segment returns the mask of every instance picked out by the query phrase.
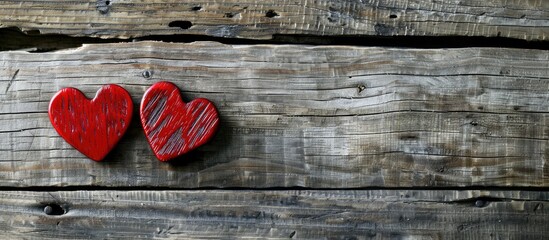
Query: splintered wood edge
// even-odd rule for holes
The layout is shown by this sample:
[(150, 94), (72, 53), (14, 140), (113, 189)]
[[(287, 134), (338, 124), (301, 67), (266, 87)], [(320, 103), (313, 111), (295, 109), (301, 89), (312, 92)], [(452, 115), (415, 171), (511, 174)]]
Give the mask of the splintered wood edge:
[(549, 232), (547, 225), (549, 221), (549, 195), (545, 192), (522, 191), (434, 190), (407, 190), (267, 191), (238, 190), (234, 191), (211, 190), (207, 191), (68, 191), (48, 192), (0, 191), (0, 207), (4, 221), (0, 221), (0, 236), (15, 238), (65, 239), (98, 238), (166, 238), (170, 239), (191, 238), (251, 238), (255, 237), (308, 239), (331, 238), (384, 238), (405, 237), (426, 239), (453, 238), (465, 238), (486, 239), (490, 238), (535, 239), (546, 236)]
[(404, 0), (386, 0), (353, 2), (332, 0), (318, 1), (301, 0), (281, 3), (277, 0), (256, 1), (252, 0), (239, 1), (233, 0), (210, 2), (192, 0), (184, 2), (172, 0), (150, 2), (143, 4), (126, 1), (108, 1), (100, 0), (68, 4), (64, 0), (32, 1), (0, 1), (0, 27), (18, 27), (26, 31), (39, 31), (43, 33), (56, 33), (77, 36), (91, 36), (105, 38), (128, 38), (155, 35), (192, 34), (231, 38), (270, 39), (275, 34), (301, 34), (323, 36), (348, 36), (359, 35), (382, 36), (469, 36), (504, 37), (531, 40), (546, 40), (549, 33), (547, 22), (549, 15), (549, 6), (546, 1), (501, 0), (487, 1), (462, 1), (444, 0), (436, 2), (425, 0), (411, 2)]
[[(0, 58), (4, 64), (0, 71), (0, 177), (2, 186), (155, 186), (181, 188), (220, 187), (285, 187), (298, 186), (316, 188), (447, 186), (520, 186), (545, 187), (549, 185), (548, 143), (549, 131), (544, 130), (549, 119), (549, 107), (546, 102), (549, 87), (547, 63), (549, 51), (493, 48), (423, 49), (374, 48), (343, 46), (259, 45), (226, 45), (208, 42), (188, 44), (153, 42), (87, 45), (77, 49), (46, 53), (2, 52)], [(185, 101), (205, 96), (219, 108), (221, 124), (219, 132), (212, 141), (175, 164), (158, 163), (151, 151), (138, 119), (134, 118), (127, 134), (102, 164), (94, 164), (68, 145), (56, 134), (47, 118), (47, 104), (55, 92), (64, 87), (77, 87), (90, 97), (104, 84), (117, 83), (129, 90), (136, 108), (144, 92), (153, 82), (173, 81), (181, 90)], [(150, 77), (142, 76), (148, 70)]]

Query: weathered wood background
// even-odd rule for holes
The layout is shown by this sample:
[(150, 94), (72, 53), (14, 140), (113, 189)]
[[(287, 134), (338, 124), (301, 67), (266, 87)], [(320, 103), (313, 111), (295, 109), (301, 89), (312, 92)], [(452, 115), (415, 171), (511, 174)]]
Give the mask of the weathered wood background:
[(264, 39), (276, 34), (345, 35), (372, 35), (391, 36), (395, 35), (430, 36), (456, 35), (469, 36), (497, 36), (533, 40), (546, 40), (549, 35), (549, 2), (545, 0), (492, 0), (488, 1), (470, 0), (442, 0), (438, 1), (424, 0), (300, 0), (290, 1), (268, 0), (230, 0), (214, 1), (192, 0), (187, 1), (169, 0), (150, 0), (146, 1), (128, 0), (91, 0), (78, 2), (61, 0), (39, 0), (19, 1), (1, 0), (0, 5), (0, 26), (16, 26), (26, 30), (39, 31), (43, 33), (58, 33), (82, 36), (117, 37), (125, 38), (152, 35), (179, 34), (196, 34), (223, 37)]
[[(223, 238), (330, 239), (440, 239), (444, 238), (461, 239), (544, 239), (549, 233), (547, 221), (549, 199), (548, 192), (511, 191), (428, 191), (406, 190), (312, 191), (230, 191), (209, 190), (205, 191), (90, 191), (32, 192), (24, 191), (0, 192), (0, 228), (7, 231), (0, 231), (0, 237), (8, 239), (25, 238), (56, 239), (60, 238), (81, 239), (104, 239), (133, 237), (151, 239)], [(43, 206), (53, 202), (61, 205), (67, 213), (59, 216), (44, 216)]]
[[(229, 1), (116, 0), (110, 1), (0, 1), (0, 28), (0, 55), (0, 237), (12, 239), (169, 238), (420, 239), (544, 239), (549, 237), (549, 163), (549, 54), (547, 40), (549, 32), (549, 0), (436, 1), (414, 0), (338, 1)], [(116, 83), (130, 91), (136, 112), (145, 90), (157, 81), (171, 81), (180, 87), (185, 102), (201, 96), (210, 99), (220, 111), (221, 127), (213, 141), (173, 163), (157, 162), (145, 139), (138, 113), (118, 146), (101, 162), (90, 161), (59, 137), (48, 120), (47, 110), (52, 94), (65, 87), (76, 87), (91, 98), (103, 84)], [(421, 37), (440, 46), (440, 37), (490, 37), (491, 47), (437, 48), (403, 48), (354, 46), (277, 44), (260, 40), (282, 35), (282, 39), (310, 38), (322, 44), (322, 38), (344, 36), (367, 42), (370, 37)], [(537, 49), (511, 48), (503, 48), (497, 44), (503, 40), (535, 41)], [(234, 45), (208, 41), (189, 43), (199, 35), (233, 39)]]
[[(0, 177), (6, 186), (56, 186), (79, 185), (109, 186), (224, 187), (287, 187), (298, 186), (318, 188), (444, 186), (528, 186), (549, 187), (548, 141), (549, 93), (549, 51), (484, 48), (423, 50), (327, 46), (313, 47), (285, 45), (233, 46), (211, 43), (176, 44), (153, 42), (89, 45), (79, 49), (48, 53), (2, 52), (0, 58), (8, 66), (0, 69), (0, 144), (4, 150), (0, 156)], [(103, 163), (89, 161), (57, 135), (48, 119), (47, 108), (52, 95), (63, 87), (77, 87), (92, 98), (100, 85), (118, 83), (129, 91), (137, 108), (145, 90), (153, 83), (160, 80), (176, 82), (187, 100), (205, 96), (216, 104), (220, 112), (221, 130), (212, 143), (181, 159), (182, 164), (165, 164), (156, 160), (144, 136), (137, 114), (127, 135)], [(147, 70), (150, 78), (142, 77)]]

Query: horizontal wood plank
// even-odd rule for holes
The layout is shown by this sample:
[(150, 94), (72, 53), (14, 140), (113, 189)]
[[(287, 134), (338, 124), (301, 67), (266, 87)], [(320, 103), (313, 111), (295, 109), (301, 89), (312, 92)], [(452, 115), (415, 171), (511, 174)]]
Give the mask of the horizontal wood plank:
[[(317, 47), (293, 45), (225, 45), (207, 42), (188, 44), (140, 42), (136, 43), (89, 45), (78, 49), (46, 53), (0, 52), (0, 185), (13, 187), (36, 186), (151, 186), (182, 188), (213, 187), (250, 187), (254, 188), (299, 186), (317, 188), (448, 186), (549, 186), (549, 101), (549, 51), (485, 48), (443, 49), (402, 49), (349, 47)], [(77, 87), (91, 98), (103, 84), (114, 83), (125, 87), (133, 98), (136, 114), (143, 92), (156, 81), (171, 81), (180, 87), (185, 101), (200, 97), (209, 98), (220, 111), (220, 130), (213, 141), (173, 163), (163, 163), (156, 160), (145, 139), (137, 113), (126, 135), (104, 162), (97, 163), (87, 159), (58, 136), (48, 119), (48, 104), (54, 93), (65, 87)]]
[[(545, 192), (504, 191), (458, 191), (382, 190), (360, 191), (214, 191), (82, 191), (40, 192), (0, 192), (0, 237), (12, 239), (113, 239), (160, 238), (165, 239), (214, 238), (334, 239), (541, 239), (549, 235), (549, 195)], [(47, 215), (44, 210), (47, 206), (51, 207), (49, 213), (62, 215)]]
[(489, 1), (467, 0), (458, 1), (450, 0), (431, 1), (427, 0), (373, 0), (357, 1), (323, 0), (314, 1), (306, 0), (287, 1), (269, 0), (260, 1), (252, 0), (195, 1), (155, 0), (148, 1), (128, 0), (91, 0), (85, 1), (45, 0), (32, 0), (24, 1), (2, 0), (0, 4), (0, 27), (18, 27), (26, 31), (39, 31), (43, 33), (58, 33), (76, 36), (98, 36), (104, 38), (120, 37), (125, 38), (152, 35), (183, 34), (193, 34), (233, 38), (267, 39), (276, 34), (341, 35), (412, 36), (471, 36), (504, 37), (533, 40), (547, 40), (549, 33), (549, 2), (544, 0), (493, 0)]

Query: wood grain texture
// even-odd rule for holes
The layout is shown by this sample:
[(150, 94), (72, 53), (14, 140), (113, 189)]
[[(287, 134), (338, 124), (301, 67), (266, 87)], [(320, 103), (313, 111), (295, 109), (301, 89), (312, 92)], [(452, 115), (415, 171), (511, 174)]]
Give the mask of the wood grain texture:
[(476, 36), (505, 37), (532, 40), (546, 40), (549, 35), (549, 2), (544, 0), (493, 0), (489, 1), (467, 0), (458, 1), (450, 0), (431, 1), (427, 0), (305, 0), (289, 1), (267, 0), (262, 1), (248, 0), (197, 1), (153, 0), (146, 1), (130, 0), (90, 0), (86, 1), (44, 0), (15, 1), (4, 0), (0, 2), (0, 26), (8, 27), (13, 26), (32, 31), (37, 30), (43, 33), (58, 33), (79, 36), (98, 36), (104, 38), (118, 37), (125, 38), (152, 35), (181, 34), (194, 34), (234, 38), (269, 39), (274, 34), (343, 35), (412, 36)]
[(108, 84), (100, 88), (93, 99), (88, 99), (80, 90), (73, 88), (65, 88), (56, 93), (50, 102), (48, 113), (52, 125), (62, 138), (76, 149), (91, 159), (97, 161), (101, 161), (116, 145), (125, 133), (129, 126), (132, 119), (133, 105), (131, 97), (127, 91), (123, 88), (114, 84)]
[[(364, 191), (213, 191), (93, 191), (29, 192), (0, 192), (0, 237), (12, 239), (113, 239), (160, 238), (164, 239), (215, 238), (338, 239), (541, 239), (549, 235), (549, 196), (547, 192), (509, 191), (445, 191), (393, 190)], [(43, 208), (51, 204), (56, 204), (67, 210), (66, 214), (58, 216), (45, 215)]]
[[(160, 82), (152, 85), (144, 94), (141, 102), (140, 111), (140, 117), (144, 132), (153, 152), (160, 161), (167, 161), (172, 160), (197, 148), (203, 145), (211, 139), (217, 131), (219, 124), (218, 112), (212, 102), (204, 98), (198, 98), (186, 103), (182, 101), (180, 91), (177, 86), (169, 82)], [(180, 162), (189, 159), (179, 159)]]
[[(549, 51), (487, 48), (441, 49), (428, 50), (350, 47), (318, 47), (287, 45), (225, 45), (213, 43), (176, 44), (153, 42), (87, 45), (80, 49), (46, 53), (0, 52), (0, 186), (159, 186), (180, 188), (213, 187), (277, 187), (300, 186), (316, 188), (447, 186), (549, 186), (549, 140)], [(189, 159), (180, 164), (166, 164), (155, 160), (136, 116), (126, 135), (102, 163), (91, 162), (58, 137), (47, 118), (48, 101), (59, 89), (70, 86), (79, 88), (90, 98), (101, 85), (109, 83), (119, 84), (129, 90), (136, 108), (146, 88), (161, 80), (174, 82), (181, 90), (184, 102), (201, 97), (210, 99), (219, 110), (220, 130), (210, 143), (184, 157)]]

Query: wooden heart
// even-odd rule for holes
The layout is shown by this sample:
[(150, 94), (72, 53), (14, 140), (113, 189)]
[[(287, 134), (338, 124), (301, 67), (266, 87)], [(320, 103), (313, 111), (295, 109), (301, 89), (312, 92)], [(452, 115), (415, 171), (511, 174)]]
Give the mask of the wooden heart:
[(103, 86), (92, 100), (87, 99), (83, 93), (77, 89), (73, 88), (65, 88), (59, 91), (52, 99), (49, 106), (49, 117), (52, 124), (61, 137), (76, 149), (91, 159), (97, 161), (101, 161), (113, 148), (121, 138), (128, 128), (132, 117), (133, 103), (129, 94), (125, 89), (117, 85), (111, 84)]
[(213, 103), (206, 99), (202, 98), (195, 99), (188, 103), (183, 102), (178, 88), (174, 84), (167, 82), (159, 82), (150, 87), (145, 93), (142, 100), (140, 108), (141, 120), (146, 136), (151, 147), (157, 158), (161, 161), (167, 161), (184, 154), (204, 144), (211, 139), (218, 128), (219, 120), (217, 111)]

